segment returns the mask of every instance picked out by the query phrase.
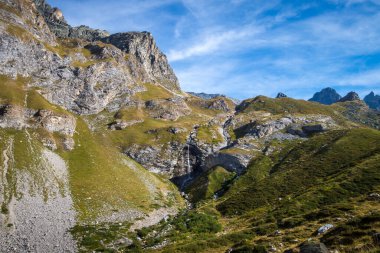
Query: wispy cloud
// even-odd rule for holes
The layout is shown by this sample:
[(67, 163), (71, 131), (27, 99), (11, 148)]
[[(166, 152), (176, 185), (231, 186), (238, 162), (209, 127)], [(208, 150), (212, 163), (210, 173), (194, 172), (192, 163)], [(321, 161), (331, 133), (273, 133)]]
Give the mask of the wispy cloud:
[(168, 55), (169, 61), (175, 61), (182, 60), (196, 56), (208, 55), (224, 48), (230, 47), (229, 44), (234, 44), (243, 39), (247, 39), (252, 36), (257, 32), (251, 29), (249, 30), (242, 30), (238, 31), (234, 30), (218, 33), (212, 34), (206, 34), (200, 41), (189, 47), (184, 49), (174, 50), (170, 50)]

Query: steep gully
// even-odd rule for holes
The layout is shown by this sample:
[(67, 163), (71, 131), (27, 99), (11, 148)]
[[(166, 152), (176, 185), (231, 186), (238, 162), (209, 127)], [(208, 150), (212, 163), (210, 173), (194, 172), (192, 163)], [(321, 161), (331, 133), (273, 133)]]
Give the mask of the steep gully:
[(219, 125), (218, 131), (223, 137), (224, 141), (218, 145), (210, 144), (209, 150), (207, 150), (198, 143), (195, 136), (198, 130), (198, 126), (195, 126), (192, 131), (191, 131), (182, 151), (182, 163), (183, 171), (187, 171), (183, 175), (173, 178), (172, 180), (182, 192), (192, 181), (197, 180), (197, 177), (215, 167), (220, 166), (231, 172), (235, 172), (239, 175), (245, 170), (245, 166), (238, 158), (228, 154), (221, 153), (220, 151), (231, 146), (231, 139), (227, 131), (227, 127), (233, 116), (233, 114), (227, 116)]

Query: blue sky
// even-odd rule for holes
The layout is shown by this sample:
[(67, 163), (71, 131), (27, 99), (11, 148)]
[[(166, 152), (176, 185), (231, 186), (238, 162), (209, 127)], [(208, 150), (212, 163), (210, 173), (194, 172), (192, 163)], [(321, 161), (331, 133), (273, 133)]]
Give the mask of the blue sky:
[(362, 96), (367, 94), (372, 90), (380, 94), (380, 0), (290, 0), (286, 1), (274, 0), (97, 0), (48, 0), (49, 3), (62, 9), (67, 21), (74, 26), (83, 24), (107, 30), (112, 33), (130, 31), (150, 31), (154, 36), (158, 45), (167, 56), (179, 79), (183, 90), (188, 91), (225, 94), (234, 98), (243, 99), (260, 95), (274, 96), (280, 91), (296, 98), (310, 98), (314, 92), (330, 85), (343, 95), (352, 90), (356, 91)]

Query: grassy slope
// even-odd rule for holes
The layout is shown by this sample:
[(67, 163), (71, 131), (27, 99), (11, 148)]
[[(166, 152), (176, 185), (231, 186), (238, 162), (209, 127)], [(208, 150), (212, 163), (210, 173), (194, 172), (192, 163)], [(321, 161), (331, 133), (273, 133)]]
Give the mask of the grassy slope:
[[(134, 209), (146, 212), (152, 210), (158, 206), (171, 205), (176, 202), (181, 202), (176, 189), (170, 182), (152, 175), (139, 165), (122, 155), (106, 133), (100, 134), (91, 132), (81, 118), (77, 116), (77, 128), (74, 138), (76, 143), (74, 151), (63, 151), (59, 144), (60, 155), (68, 162), (69, 168), (71, 189), (76, 207), (81, 221), (90, 221), (105, 215), (120, 211)], [(22, 106), (26, 106), (31, 109), (46, 109), (61, 114), (68, 114), (70, 113), (57, 106), (51, 104), (42, 97), (35, 89), (27, 88), (28, 79), (20, 78), (13, 80), (4, 76), (0, 76), (0, 104), (9, 104)], [(16, 141), (17, 152), (24, 152), (16, 158), (16, 163), (26, 163), (16, 168), (22, 168), (33, 165), (35, 161), (30, 159), (39, 155), (28, 154), (31, 148), (17, 149), (20, 142)], [(41, 128), (30, 131), (33, 143), (40, 146), (39, 139), (48, 136), (58, 140), (58, 145), (62, 137), (57, 134), (52, 134)], [(25, 138), (23, 131), (2, 130), (2, 136), (14, 136), (20, 138)], [(172, 192), (172, 196), (164, 196), (167, 192)], [(26, 143), (25, 139), (22, 143)]]
[[(340, 125), (349, 127), (355, 125), (367, 126), (379, 129), (380, 124), (379, 117), (379, 113), (368, 109), (366, 105), (362, 102), (352, 101), (353, 102), (338, 103), (331, 105), (324, 105), (319, 103), (302, 100), (298, 100), (290, 98), (282, 98), (274, 99), (263, 96), (259, 96), (252, 99), (245, 100), (237, 109), (240, 114), (248, 113), (256, 111), (265, 111), (274, 114), (320, 114), (330, 116)], [(357, 124), (353, 124), (354, 121)]]
[[(165, 201), (158, 195), (161, 189), (169, 188), (155, 176), (151, 175), (140, 166), (136, 165), (137, 171), (129, 168), (123, 160), (127, 158), (122, 155), (116, 148), (111, 146), (109, 142), (105, 137), (94, 134), (89, 130), (84, 122), (79, 119), (78, 123), (77, 132), (74, 138), (76, 143), (76, 148), (70, 152), (62, 152), (62, 155), (68, 162), (70, 170), (70, 180), (72, 192), (76, 206), (82, 220), (92, 220), (101, 216), (105, 216), (110, 215), (114, 212), (123, 211), (130, 209), (134, 209), (146, 211), (151, 210), (153, 206), (156, 202), (155, 198), (160, 198), (156, 200)], [(157, 191), (150, 192), (148, 184), (153, 186)], [(146, 177), (146, 181), (139, 176), (140, 173)]]
[[(287, 153), (280, 156), (274, 162), (264, 163), (258, 165), (254, 162), (248, 170), (263, 170), (265, 174), (270, 170), (270, 175), (259, 181), (255, 184), (248, 185), (245, 187), (232, 188), (230, 194), (226, 196), (226, 200), (220, 204), (219, 208), (224, 214), (242, 213), (268, 204), (271, 205), (278, 203), (278, 198), (289, 199), (294, 199), (307, 190), (314, 188), (318, 188), (319, 195), (314, 195), (313, 200), (314, 203), (305, 203), (304, 209), (317, 207), (319, 202), (328, 201), (335, 193), (337, 199), (350, 196), (356, 191), (346, 192), (353, 186), (361, 193), (358, 183), (365, 188), (361, 189), (365, 192), (371, 190), (371, 185), (375, 186), (380, 183), (378, 178), (374, 176), (372, 184), (364, 185), (365, 179), (369, 180), (361, 169), (361, 164), (375, 159), (380, 152), (380, 134), (378, 131), (369, 129), (356, 129), (349, 131), (332, 131), (322, 135), (317, 136), (306, 142), (302, 143), (291, 149)], [(348, 185), (337, 184), (344, 175), (355, 172), (360, 173), (354, 178), (348, 177), (344, 179)], [(376, 166), (371, 166), (372, 173), (377, 173)], [(364, 182), (358, 181), (360, 176), (364, 177)], [(331, 185), (325, 184), (331, 180)]]
[[(212, 116), (214, 116), (221, 112), (219, 111), (202, 108), (193, 101), (198, 99), (192, 97), (190, 103), (188, 103), (193, 113), (188, 116), (184, 116), (175, 121), (169, 121), (150, 118), (147, 111), (142, 108), (124, 108), (120, 110), (114, 115), (109, 115), (105, 117), (109, 120), (103, 124), (104, 127), (114, 119), (120, 119), (126, 121), (144, 121), (128, 127), (123, 130), (109, 132), (109, 134), (116, 146), (121, 147), (129, 146), (135, 143), (141, 145), (149, 145), (160, 144), (164, 145), (170, 142), (176, 141), (181, 143), (185, 143), (190, 132), (196, 124), (202, 125), (208, 122)], [(165, 99), (173, 97), (173, 94), (168, 91), (164, 88), (160, 86), (147, 83), (143, 85), (146, 87), (146, 91), (138, 93), (133, 98), (143, 102), (144, 102), (154, 99)], [(203, 131), (198, 137), (205, 142), (217, 142), (221, 141), (221, 135), (214, 129)], [(185, 131), (175, 134), (174, 134), (167, 130), (172, 127), (182, 128)], [(211, 137), (211, 130), (215, 134), (216, 138)]]
[[(380, 217), (372, 212), (380, 208), (380, 203), (366, 199), (369, 192), (380, 192), (380, 132), (370, 129), (355, 129), (342, 131), (333, 131), (316, 136), (305, 142), (289, 142), (286, 148), (271, 156), (262, 156), (252, 161), (246, 174), (235, 180), (225, 195), (219, 200), (211, 200), (204, 202), (196, 208), (197, 212), (213, 214), (224, 227), (223, 233), (191, 234), (186, 238), (175, 236), (165, 237), (176, 242), (162, 250), (164, 252), (225, 252), (230, 246), (252, 249), (254, 245), (275, 245), (282, 250), (295, 247), (305, 240), (311, 237), (325, 242), (331, 248), (338, 249), (342, 252), (364, 252), (373, 247), (372, 240), (372, 233), (380, 229)], [(314, 233), (319, 227), (327, 223), (332, 223), (337, 227), (329, 233), (319, 236)], [(281, 235), (273, 236), (275, 230), (282, 230)], [(372, 222), (359, 222), (364, 219)], [(216, 210), (222, 212), (221, 217)], [(350, 217), (355, 217), (353, 222)]]

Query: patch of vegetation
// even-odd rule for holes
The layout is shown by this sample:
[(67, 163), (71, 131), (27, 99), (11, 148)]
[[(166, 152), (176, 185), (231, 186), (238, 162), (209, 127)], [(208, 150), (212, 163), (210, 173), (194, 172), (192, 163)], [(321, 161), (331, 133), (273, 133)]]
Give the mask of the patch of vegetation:
[(221, 226), (218, 222), (216, 218), (207, 214), (200, 213), (194, 212), (189, 212), (188, 214), (179, 216), (171, 223), (174, 227), (177, 232), (184, 233), (189, 232), (198, 234), (201, 233), (215, 233), (220, 231), (222, 227)]
[(342, 116), (337, 113), (332, 106), (325, 105), (314, 102), (307, 101), (303, 100), (298, 100), (290, 98), (282, 98), (274, 99), (263, 96), (257, 96), (257, 97), (243, 101), (237, 108), (238, 113), (248, 113), (254, 111), (263, 111), (275, 114), (320, 114), (330, 116), (335, 120), (341, 125), (346, 125), (346, 119)]
[(0, 76), (0, 103), (3, 104), (7, 104), (22, 105), (24, 104), (24, 100), (26, 93), (25, 87), (27, 80), (27, 79), (20, 77), (14, 80), (7, 76), (1, 75)]
[(380, 230), (380, 213), (374, 210), (374, 212), (358, 217), (352, 219), (343, 224), (336, 227), (328, 232), (322, 237), (321, 241), (325, 243), (328, 246), (343, 252), (358, 252), (366, 250), (376, 248), (376, 243), (373, 237), (376, 232)]
[(380, 129), (380, 112), (378, 111), (373, 110), (369, 109), (365, 102), (361, 101), (348, 101), (346, 102), (333, 104), (332, 107), (342, 114), (344, 116), (350, 120), (359, 124), (368, 126), (373, 128)]
[(7, 4), (3, 2), (0, 2), (0, 9), (4, 10), (15, 15), (20, 17), (22, 16), (19, 10), (14, 7)]
[[(93, 225), (77, 225), (72, 228), (70, 232), (73, 236), (78, 242), (79, 252), (140, 252), (141, 250), (139, 243), (131, 234), (129, 231), (130, 224), (125, 222), (121, 223), (104, 223)], [(130, 238), (134, 239), (132, 245), (130, 245)]]
[(146, 90), (147, 91), (140, 92), (135, 95), (136, 98), (141, 100), (144, 101), (148, 101), (154, 99), (165, 99), (172, 98), (173, 96), (173, 94), (163, 87), (162, 86), (149, 83), (144, 83), (143, 85), (145, 86)]
[(88, 59), (92, 56), (91, 51), (83, 47), (83, 43), (80, 41), (76, 39), (61, 39), (57, 45), (53, 46), (49, 44), (45, 43), (44, 44), (45, 48), (50, 51), (60, 56), (61, 57), (66, 57), (77, 53), (81, 53), (82, 55)]
[(266, 253), (268, 252), (267, 247), (266, 247), (262, 245), (250, 245), (246, 243), (242, 243), (244, 244), (239, 244), (234, 247), (230, 252), (233, 253)]
[(74, 150), (69, 152), (61, 152), (62, 156), (66, 159), (69, 165), (70, 173), (70, 183), (75, 206), (79, 213), (79, 219), (82, 221), (92, 220), (120, 212), (133, 209), (137, 210), (148, 211), (152, 209), (152, 204), (157, 203), (170, 205), (171, 198), (164, 193), (160, 198), (156, 198), (157, 194), (167, 191), (175, 194), (176, 190), (171, 185), (168, 181), (164, 181), (151, 174), (138, 164), (121, 154), (106, 134), (99, 134), (91, 132), (83, 121), (78, 117), (76, 133), (74, 137), (76, 145)]
[[(380, 153), (380, 134), (377, 130), (363, 129), (356, 129), (348, 131), (333, 131), (316, 136), (305, 142), (299, 144), (287, 151), (285, 155), (271, 161), (266, 158), (262, 158), (253, 166), (249, 167), (247, 175), (257, 179), (254, 171), (263, 172), (264, 177), (252, 184), (237, 188), (241, 183), (233, 186), (230, 193), (226, 195), (226, 200), (218, 205), (218, 209), (223, 213), (229, 215), (239, 214), (264, 206), (282, 206), (277, 209), (277, 215), (292, 215), (316, 208), (323, 205), (335, 203), (356, 195), (367, 192), (380, 184), (380, 174), (376, 168)], [(241, 180), (246, 181), (243, 176)]]
[(202, 125), (198, 128), (197, 135), (197, 139), (209, 144), (218, 144), (224, 141), (224, 139), (222, 135), (219, 132), (217, 128), (217, 126), (211, 125), (212, 126), (206, 125)]
[(214, 195), (225, 187), (232, 181), (236, 174), (228, 171), (222, 167), (218, 166), (213, 168), (199, 176), (199, 178), (185, 190), (190, 196), (191, 202), (196, 202), (214, 197)]
[(11, 24), (8, 24), (6, 30), (7, 33), (15, 37), (20, 39), (21, 41), (26, 42), (30, 41), (35, 38), (32, 35), (27, 31), (23, 28), (22, 27)]

